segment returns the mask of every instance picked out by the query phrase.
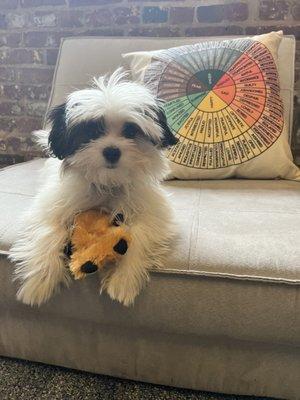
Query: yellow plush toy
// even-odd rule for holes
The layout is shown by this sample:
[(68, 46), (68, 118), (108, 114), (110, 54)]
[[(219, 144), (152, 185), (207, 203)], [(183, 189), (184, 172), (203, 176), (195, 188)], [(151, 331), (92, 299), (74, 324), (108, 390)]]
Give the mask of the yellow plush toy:
[(82, 279), (87, 274), (92, 273), (104, 267), (106, 263), (118, 261), (127, 251), (130, 240), (130, 236), (124, 225), (122, 225), (123, 219), (122, 214), (117, 214), (112, 222), (109, 214), (101, 213), (95, 209), (80, 213), (76, 216), (74, 222), (74, 226), (71, 237), (71, 241), (65, 249), (65, 254), (70, 258), (69, 267), (75, 279)]

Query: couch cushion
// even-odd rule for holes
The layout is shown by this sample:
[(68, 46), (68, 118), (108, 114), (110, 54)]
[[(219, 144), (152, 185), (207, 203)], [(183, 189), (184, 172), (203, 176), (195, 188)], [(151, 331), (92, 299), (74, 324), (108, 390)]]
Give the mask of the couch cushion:
[[(300, 299), (299, 295), (300, 271), (299, 265), (300, 255), (300, 199), (299, 184), (286, 181), (246, 181), (238, 180), (197, 182), (189, 181), (164, 183), (175, 209), (180, 233), (178, 246), (163, 270), (151, 273), (151, 281), (138, 297), (133, 308), (126, 308), (110, 300), (106, 294), (99, 296), (98, 291), (99, 284), (97, 273), (80, 282), (75, 281), (69, 289), (64, 289), (39, 309), (26, 306), (15, 300), (16, 284), (11, 282), (12, 268), (5, 255), (17, 232), (22, 212), (30, 205), (39, 183), (38, 173), (45, 160), (38, 160), (5, 169), (0, 173), (1, 201), (0, 227), (2, 256), (0, 253), (0, 316), (15, 329), (22, 330), (29, 320), (43, 321), (50, 319), (59, 326), (63, 323), (95, 324), (93, 330), (105, 328), (121, 330), (131, 330), (150, 333), (167, 332), (190, 337), (204, 338), (216, 337), (226, 341), (228, 339), (300, 346)], [(24, 348), (24, 336), (8, 354), (28, 358), (32, 351)], [(46, 354), (44, 358), (32, 354), (32, 359), (46, 361), (52, 359)], [(74, 349), (70, 343), (69, 350), (68, 357), (72, 357)], [(45, 337), (41, 329), (39, 337)], [(30, 335), (25, 337), (28, 343)]]
[(39, 172), (45, 161), (45, 159), (38, 159), (15, 166), (10, 166), (0, 170), (0, 253), (7, 252), (7, 251), (15, 238), (18, 227), (20, 224), (20, 219), (23, 213), (30, 205), (32, 203), (33, 197), (37, 189), (40, 176)]
[[(300, 283), (300, 186), (298, 182), (282, 181), (266, 181), (227, 180), (223, 181), (173, 181), (165, 182), (164, 187), (171, 195), (170, 199), (173, 204), (179, 232), (178, 244), (170, 256), (167, 264), (161, 272), (220, 277), (229, 277), (235, 279), (261, 280), (294, 284)], [(4, 169), (0, 173), (0, 208), (1, 212), (0, 225), (0, 251), (7, 252), (20, 226), (22, 214), (30, 205), (39, 185), (39, 171), (46, 160), (40, 159)]]

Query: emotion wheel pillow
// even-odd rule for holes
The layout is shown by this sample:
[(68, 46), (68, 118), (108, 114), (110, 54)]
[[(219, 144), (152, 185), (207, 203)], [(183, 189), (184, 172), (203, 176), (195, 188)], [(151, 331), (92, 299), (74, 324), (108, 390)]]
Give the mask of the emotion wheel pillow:
[[(264, 35), (225, 40), (213, 40), (168, 49), (146, 52), (136, 52), (123, 55), (131, 70), (133, 78), (142, 81), (163, 101), (169, 127), (179, 140), (176, 146), (169, 150), (166, 155), (170, 161), (172, 176), (181, 179), (216, 179), (232, 177), (255, 178), (283, 178), (300, 180), (299, 170), (293, 163), (288, 140), (288, 134), (280, 88), (280, 81), (285, 82), (284, 76), (279, 77), (278, 60), (278, 51), (282, 41), (282, 32), (272, 32)], [(293, 53), (290, 59), (282, 62), (293, 62)]]

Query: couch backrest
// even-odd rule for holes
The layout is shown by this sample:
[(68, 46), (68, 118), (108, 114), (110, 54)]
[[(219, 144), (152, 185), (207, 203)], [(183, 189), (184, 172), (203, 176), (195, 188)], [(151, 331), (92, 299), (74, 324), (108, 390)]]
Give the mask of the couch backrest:
[[(86, 87), (94, 76), (100, 76), (108, 72), (111, 72), (123, 63), (121, 54), (129, 52), (146, 50), (153, 50), (172, 47), (187, 44), (193, 44), (201, 41), (219, 39), (225, 39), (225, 37), (217, 38), (212, 37), (200, 38), (149, 38), (131, 37), (127, 38), (113, 37), (74, 37), (68, 38), (62, 40), (54, 76), (52, 90), (48, 106), (48, 108), (63, 102), (67, 94), (75, 90)], [(280, 75), (283, 79), (280, 81), (285, 110), (285, 115), (289, 134), (291, 134), (293, 106), (294, 74), (295, 38), (292, 36), (284, 36), (279, 49), (279, 69)]]

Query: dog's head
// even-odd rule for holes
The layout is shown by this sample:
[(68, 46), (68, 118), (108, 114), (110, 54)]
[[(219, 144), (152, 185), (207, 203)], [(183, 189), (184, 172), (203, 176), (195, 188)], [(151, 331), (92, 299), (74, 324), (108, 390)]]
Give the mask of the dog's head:
[(104, 185), (121, 184), (148, 175), (159, 180), (165, 172), (165, 163), (162, 149), (174, 145), (177, 141), (167, 124), (163, 108), (147, 88), (139, 84), (126, 80), (126, 75), (118, 70), (108, 78), (94, 79), (94, 88), (75, 91), (69, 95), (65, 103), (52, 109), (49, 115), (50, 131), (48, 141), (52, 155), (62, 160), (68, 168), (76, 168), (83, 173), (90, 181)]

